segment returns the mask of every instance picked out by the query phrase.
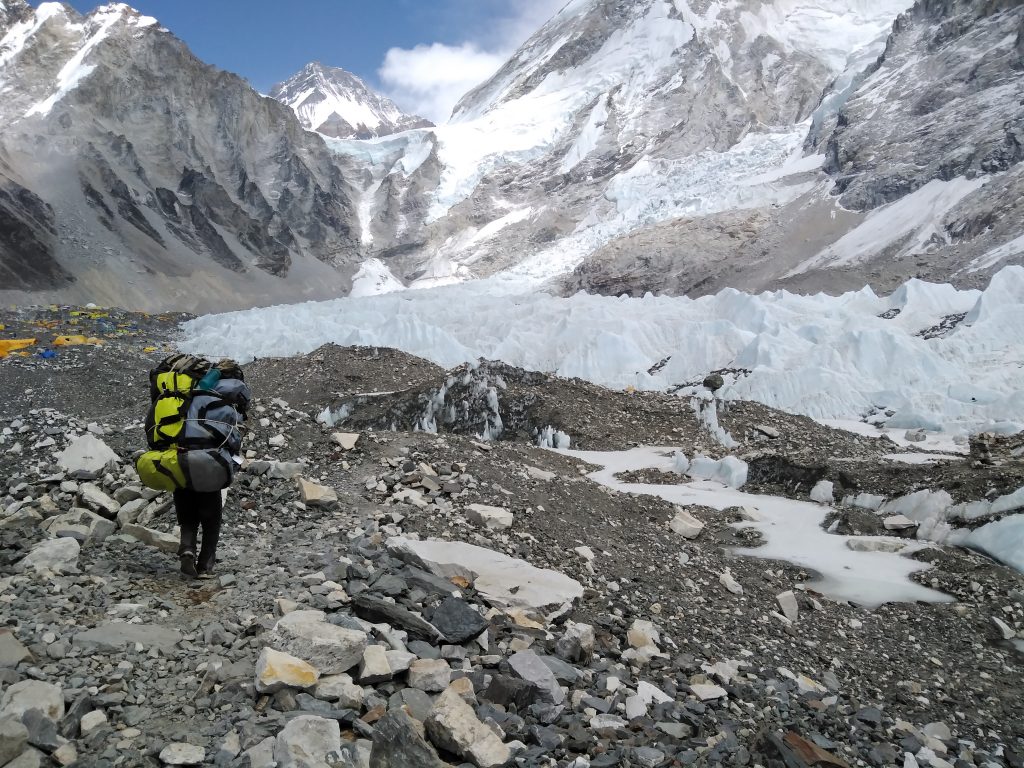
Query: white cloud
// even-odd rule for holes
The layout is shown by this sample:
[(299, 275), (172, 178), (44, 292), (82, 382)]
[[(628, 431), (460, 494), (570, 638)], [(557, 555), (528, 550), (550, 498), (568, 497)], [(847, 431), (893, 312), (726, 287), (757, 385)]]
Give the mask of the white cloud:
[[(467, 39), (460, 46), (438, 43), (418, 45), (411, 49), (393, 48), (388, 51), (378, 73), (389, 96), (405, 110), (428, 118), (437, 123), (446, 122), (460, 98), (495, 73), (526, 39), (534, 33), (565, 4), (566, 0), (519, 0), (508, 4), (514, 7), (482, 20), (478, 28), (466, 31)], [(496, 7), (506, 6), (502, 0)]]
[(437, 123), (446, 122), (459, 99), (472, 88), (485, 80), (497, 71), (507, 58), (503, 54), (483, 52), (473, 43), (465, 43), (458, 47), (435, 43), (431, 45), (419, 45), (412, 49), (391, 48), (387, 53), (379, 74), (389, 96), (406, 111), (425, 117)]

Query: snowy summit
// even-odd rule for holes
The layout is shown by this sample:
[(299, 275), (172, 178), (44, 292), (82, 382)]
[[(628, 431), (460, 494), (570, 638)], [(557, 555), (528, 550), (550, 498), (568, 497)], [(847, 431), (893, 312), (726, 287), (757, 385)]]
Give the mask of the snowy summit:
[(334, 138), (370, 139), (416, 128), (431, 127), (432, 123), (420, 117), (406, 114), (392, 101), (374, 91), (355, 75), (343, 69), (312, 62), (295, 75), (272, 89), (270, 96), (293, 109), (303, 125), (307, 128)]

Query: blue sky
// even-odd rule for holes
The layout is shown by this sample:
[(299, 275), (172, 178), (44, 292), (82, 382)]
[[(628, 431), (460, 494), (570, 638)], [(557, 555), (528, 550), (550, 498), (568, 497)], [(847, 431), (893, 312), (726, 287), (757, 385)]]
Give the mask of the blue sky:
[[(405, 109), (442, 121), (458, 96), (493, 73), (506, 57), (562, 5), (566, 0), (290, 0), (135, 0), (128, 3), (147, 15), (154, 16), (189, 45), (199, 59), (244, 76), (262, 93), (314, 60), (352, 71), (392, 97)], [(70, 0), (75, 9), (87, 13), (100, 4), (93, 0)]]

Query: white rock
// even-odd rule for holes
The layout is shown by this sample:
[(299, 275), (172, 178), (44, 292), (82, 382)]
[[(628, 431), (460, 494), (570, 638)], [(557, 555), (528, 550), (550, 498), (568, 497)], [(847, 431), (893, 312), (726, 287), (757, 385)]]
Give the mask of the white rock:
[(609, 729), (618, 729), (626, 727), (628, 723), (618, 716), (607, 714), (601, 714), (591, 718), (589, 722), (590, 728), (596, 730)]
[(57, 722), (65, 715), (65, 705), (61, 688), (55, 684), (32, 680), (25, 680), (11, 685), (5, 690), (0, 701), (0, 717), (12, 717), (18, 720), (28, 711), (34, 709), (38, 710), (49, 720)]
[(887, 517), (883, 521), (884, 527), (888, 530), (903, 530), (917, 527), (920, 524), (903, 515), (896, 515)]
[(421, 659), (411, 663), (409, 668), (407, 680), (409, 687), (427, 692), (440, 692), (446, 690), (450, 684), (452, 671), (450, 665), (444, 660)]
[(466, 703), (456, 691), (450, 688), (440, 695), (431, 710), (425, 725), (427, 733), (435, 745), (474, 763), (481, 768), (491, 768), (505, 765), (511, 758), (510, 750), (491, 729), (478, 720), (472, 707)]
[(313, 665), (321, 675), (334, 675), (346, 672), (361, 661), (368, 642), (366, 633), (330, 624), (322, 619), (324, 613), (317, 611), (295, 611), (280, 618), (272, 630), (265, 635), (264, 642), (277, 649), (282, 650)]
[(310, 506), (323, 506), (331, 504), (338, 501), (337, 491), (333, 488), (321, 485), (300, 477), (298, 480), (301, 498), (304, 503)]
[(777, 599), (784, 615), (792, 622), (796, 623), (799, 613), (799, 608), (795, 593), (791, 590), (778, 594)]
[(440, 541), (419, 541), (398, 537), (387, 540), (387, 549), (396, 557), (445, 579), (459, 575), (473, 582), (474, 588), (491, 604), (503, 607), (520, 607), (543, 608), (571, 603), (583, 597), (583, 587), (579, 582), (553, 570), (539, 569), (522, 560), (515, 559), (496, 551), (460, 542)]
[(80, 723), (80, 730), (83, 735), (88, 733), (96, 728), (106, 724), (108, 720), (106, 713), (100, 710), (94, 710), (82, 716)]
[(586, 546), (579, 546), (574, 548), (575, 553), (588, 562), (593, 562), (596, 556), (592, 549)]
[(408, 671), (411, 665), (417, 658), (416, 654), (407, 651), (393, 650), (388, 650), (386, 653), (387, 661), (393, 675), (398, 675)]
[(176, 536), (135, 524), (129, 524), (122, 527), (120, 533), (138, 540), (163, 552), (176, 554), (179, 544), (179, 540)]
[(542, 481), (551, 481), (557, 476), (554, 472), (546, 471), (532, 466), (526, 465), (526, 472), (531, 479)]
[(719, 583), (730, 592), (737, 595), (743, 595), (743, 588), (733, 577), (730, 570), (726, 569), (720, 576)]
[(422, 509), (426, 509), (429, 505), (422, 493), (412, 488), (405, 488), (393, 494), (389, 500), (395, 503), (407, 503)]
[(100, 439), (88, 433), (73, 439), (57, 458), (58, 465), (74, 478), (83, 479), (93, 479), (116, 467), (120, 460), (116, 453)]
[(540, 691), (542, 700), (558, 706), (564, 701), (564, 693), (551, 670), (533, 650), (526, 650), (514, 654), (507, 659), (508, 663), (511, 670), (515, 675), (532, 684)]
[(639, 696), (635, 695), (626, 698), (625, 705), (625, 712), (627, 720), (633, 720), (647, 715), (648, 709), (647, 705), (643, 702)]
[(185, 743), (172, 743), (163, 748), (159, 754), (159, 758), (165, 765), (201, 765), (205, 759), (205, 749), (201, 747)]
[(813, 487), (810, 493), (810, 499), (813, 501), (831, 505), (834, 501), (834, 485), (831, 481), (825, 480), (821, 480)]
[(358, 673), (359, 682), (364, 685), (386, 682), (394, 676), (387, 658), (386, 649), (379, 645), (370, 645), (364, 650)]
[(301, 659), (271, 648), (264, 648), (258, 657), (255, 670), (256, 674), (256, 691), (262, 693), (274, 693), (286, 687), (302, 689), (312, 688), (318, 682), (319, 672), (312, 666)]
[(283, 434), (279, 434), (268, 439), (268, 444), (273, 447), (283, 447), (286, 443), (286, 439)]
[(912, 442), (923, 442), (927, 440), (927, 432), (923, 429), (914, 429), (906, 431), (904, 436), (907, 441)]
[(693, 539), (697, 538), (706, 525), (684, 509), (676, 506), (674, 518), (669, 523), (669, 527), (673, 532), (682, 536), (687, 539)]
[(727, 695), (727, 691), (719, 686), (711, 684), (694, 683), (689, 686), (694, 694), (702, 701), (715, 700)]
[(342, 450), (349, 451), (353, 450), (356, 446), (360, 437), (359, 433), (348, 433), (336, 432), (331, 435), (331, 441), (335, 444), (342, 448)]
[(470, 504), (467, 508), (467, 516), (471, 523), (478, 526), (485, 527), (491, 530), (502, 530), (511, 527), (514, 521), (514, 515), (504, 508), (480, 504)]
[(17, 569), (22, 571), (31, 569), (38, 573), (46, 572), (61, 573), (77, 567), (77, 562), (80, 551), (79, 542), (72, 538), (57, 538), (43, 541), (33, 547), (28, 554), (17, 564)]
[(333, 752), (339, 752), (342, 746), (340, 728), (338, 721), (311, 715), (305, 715), (291, 719), (278, 736), (274, 750), (274, 755), (278, 768), (324, 768), (328, 765), (327, 756)]
[(336, 701), (340, 707), (359, 710), (362, 706), (365, 697), (365, 693), (363, 688), (355, 684), (351, 677), (346, 674), (322, 677), (317, 684), (315, 690), (315, 698), (327, 701)]
[(53, 536), (74, 538), (80, 542), (92, 541), (101, 542), (117, 530), (117, 523), (85, 509), (76, 509), (69, 513), (48, 518), (39, 526)]
[(646, 707), (656, 703), (667, 703), (673, 701), (673, 698), (652, 684), (645, 681), (640, 681), (637, 685), (637, 695)]

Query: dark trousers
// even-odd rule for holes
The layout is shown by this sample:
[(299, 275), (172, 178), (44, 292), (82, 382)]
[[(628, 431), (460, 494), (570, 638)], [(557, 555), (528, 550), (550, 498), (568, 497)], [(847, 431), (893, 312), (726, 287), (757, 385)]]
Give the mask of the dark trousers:
[(197, 567), (201, 570), (211, 570), (216, 560), (216, 552), (222, 520), (222, 496), (220, 491), (210, 492), (199, 492), (191, 490), (181, 490), (174, 493), (174, 498), (177, 520), (180, 527), (180, 543), (178, 552), (179, 556), (188, 552), (196, 553), (199, 529), (202, 528), (202, 546), (197, 559)]

